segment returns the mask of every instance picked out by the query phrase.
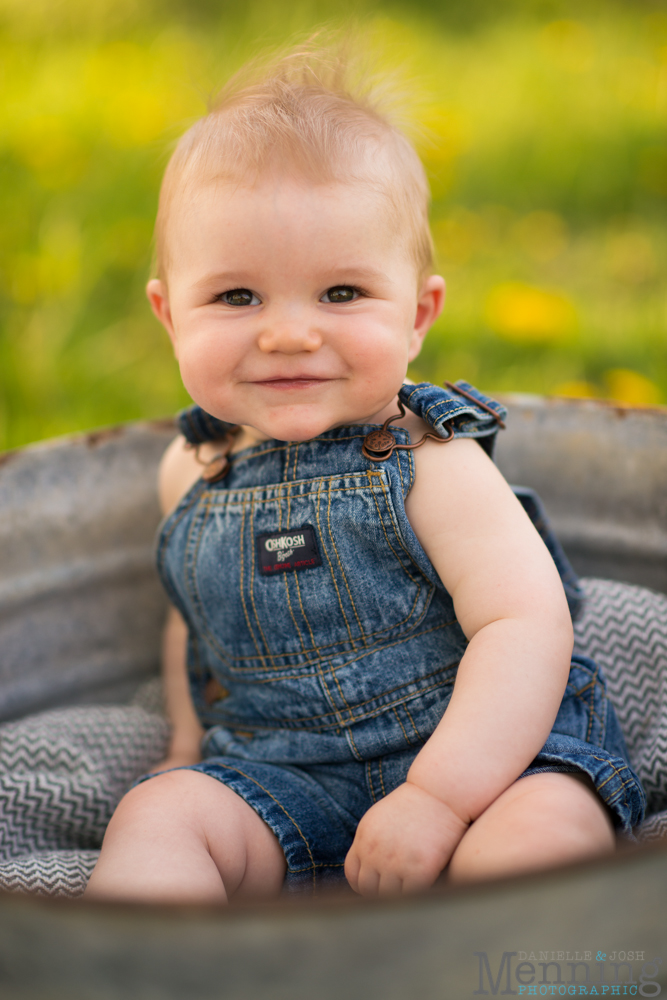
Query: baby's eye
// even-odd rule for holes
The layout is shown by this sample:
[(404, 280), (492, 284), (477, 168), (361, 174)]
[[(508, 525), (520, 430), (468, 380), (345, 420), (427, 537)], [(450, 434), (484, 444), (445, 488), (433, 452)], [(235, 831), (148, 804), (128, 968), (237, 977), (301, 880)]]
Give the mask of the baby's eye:
[(351, 286), (335, 286), (329, 289), (322, 297), (321, 301), (328, 303), (340, 303), (353, 301), (360, 296), (358, 290)]
[(224, 292), (216, 297), (216, 301), (220, 301), (232, 306), (250, 306), (260, 304), (259, 298), (249, 289), (240, 288)]

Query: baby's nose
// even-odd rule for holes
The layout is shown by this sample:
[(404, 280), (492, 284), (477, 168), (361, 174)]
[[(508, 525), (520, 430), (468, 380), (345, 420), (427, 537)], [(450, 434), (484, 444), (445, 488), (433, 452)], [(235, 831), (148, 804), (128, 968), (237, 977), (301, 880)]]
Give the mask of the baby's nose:
[(322, 339), (320, 334), (305, 324), (295, 323), (274, 323), (262, 330), (258, 339), (258, 345), (261, 351), (265, 353), (281, 352), (289, 355), (303, 352), (316, 352), (322, 345)]

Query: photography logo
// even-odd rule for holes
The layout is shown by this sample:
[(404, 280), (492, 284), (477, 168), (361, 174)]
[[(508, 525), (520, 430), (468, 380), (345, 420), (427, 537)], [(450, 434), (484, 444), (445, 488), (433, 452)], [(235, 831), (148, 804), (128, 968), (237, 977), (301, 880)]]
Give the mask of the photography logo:
[(617, 950), (606, 952), (600, 950), (566, 951), (515, 951), (503, 952), (501, 956), (492, 957), (485, 951), (475, 952), (477, 986), (471, 994), (477, 996), (626, 996), (658, 997), (662, 991), (660, 977), (662, 958), (657, 957), (645, 962), (646, 951), (640, 950)]

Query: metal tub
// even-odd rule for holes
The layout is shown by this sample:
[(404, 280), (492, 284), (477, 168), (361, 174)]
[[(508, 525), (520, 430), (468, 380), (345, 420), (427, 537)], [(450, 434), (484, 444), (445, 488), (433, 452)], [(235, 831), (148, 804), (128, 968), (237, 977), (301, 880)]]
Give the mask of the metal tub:
[[(0, 996), (5, 1000), (136, 1000), (227, 998), (231, 1000), (421, 1000), (518, 993), (516, 966), (524, 952), (560, 964), (567, 996), (569, 965), (590, 952), (591, 984), (611, 983), (609, 958), (639, 952), (631, 992), (651, 997), (666, 985), (667, 853), (661, 846), (621, 852), (613, 859), (455, 890), (440, 887), (413, 899), (376, 903), (342, 895), (231, 908), (151, 907), (49, 900), (0, 893)], [(143, 423), (41, 444), (0, 456), (0, 721), (57, 705), (121, 701), (157, 669), (159, 635), (165, 604), (153, 567), (153, 539), (159, 516), (153, 487), (157, 463), (174, 430), (169, 423)], [(511, 396), (508, 431), (500, 436), (497, 459), (508, 480), (537, 489), (578, 572), (633, 582), (667, 593), (667, 411), (629, 409), (600, 403)], [(654, 969), (642, 964), (664, 958)]]

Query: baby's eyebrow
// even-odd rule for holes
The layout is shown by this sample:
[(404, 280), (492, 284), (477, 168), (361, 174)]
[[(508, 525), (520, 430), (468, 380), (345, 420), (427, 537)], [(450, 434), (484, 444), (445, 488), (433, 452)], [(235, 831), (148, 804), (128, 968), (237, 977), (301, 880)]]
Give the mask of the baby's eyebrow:
[(363, 265), (359, 266), (352, 264), (352, 265), (333, 268), (328, 272), (327, 281), (333, 281), (340, 284), (349, 283), (351, 279), (365, 281), (381, 279), (382, 280), (390, 280), (384, 271), (377, 269), (368, 267)]
[[(352, 284), (379, 280), (384, 281), (390, 281), (389, 276), (382, 270), (364, 265), (352, 263), (338, 265), (328, 268), (320, 275), (313, 275), (313, 280), (317, 283), (330, 287), (337, 285)], [(211, 286), (224, 284), (227, 288), (238, 287), (251, 287), (257, 276), (251, 277), (248, 273), (231, 271), (213, 272), (204, 276), (194, 283), (197, 288), (207, 289)]]
[(249, 276), (240, 272), (212, 272), (199, 279), (195, 284), (198, 287), (205, 288), (209, 286), (223, 283), (227, 286), (232, 287), (245, 287), (250, 280)]

